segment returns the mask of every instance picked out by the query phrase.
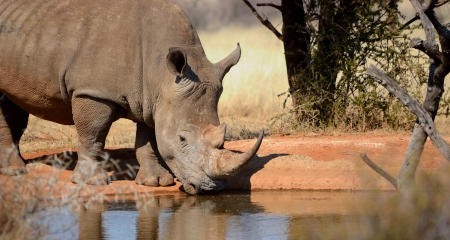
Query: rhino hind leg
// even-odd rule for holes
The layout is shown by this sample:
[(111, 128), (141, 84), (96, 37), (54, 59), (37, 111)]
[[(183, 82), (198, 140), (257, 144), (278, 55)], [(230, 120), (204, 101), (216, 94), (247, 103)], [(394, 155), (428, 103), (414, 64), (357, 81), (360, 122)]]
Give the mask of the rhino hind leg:
[(72, 183), (85, 183), (93, 185), (107, 185), (110, 181), (109, 176), (102, 166), (109, 159), (104, 151), (105, 139), (113, 122), (117, 119), (117, 105), (111, 102), (86, 96), (79, 96), (72, 99), (72, 106), (73, 118), (78, 136), (78, 162), (71, 176)]
[(29, 113), (20, 108), (4, 95), (0, 93), (0, 173), (7, 175), (16, 175), (29, 172), (25, 166), (25, 162), (20, 153), (19, 146), (19, 142), (22, 135), (27, 126)]
[(159, 164), (158, 158), (160, 158), (157, 148), (157, 146), (154, 128), (149, 127), (144, 123), (138, 123), (136, 130), (136, 139), (135, 144), (136, 154), (138, 161), (140, 165), (140, 168), (136, 177), (135, 182), (140, 185), (153, 186), (169, 186), (174, 184), (174, 179), (172, 175), (169, 171)]

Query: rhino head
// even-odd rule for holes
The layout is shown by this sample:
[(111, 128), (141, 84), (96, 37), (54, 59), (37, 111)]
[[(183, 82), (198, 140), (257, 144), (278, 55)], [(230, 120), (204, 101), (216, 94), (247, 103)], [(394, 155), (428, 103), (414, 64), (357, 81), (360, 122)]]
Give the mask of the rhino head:
[(239, 43), (237, 47), (226, 59), (214, 64), (207, 59), (201, 46), (180, 48), (176, 47), (170, 49), (166, 59), (167, 67), (171, 74), (169, 83), (165, 83), (158, 101), (158, 106), (155, 111), (155, 131), (159, 152), (176, 177), (181, 181), (186, 192), (192, 194), (197, 194), (202, 191), (220, 191), (226, 186), (226, 178), (235, 174), (245, 166), (255, 155), (262, 141), (263, 131), (253, 147), (245, 153), (236, 153), (223, 148), (226, 129), (226, 123), (220, 124), (217, 111), (218, 102), (223, 89), (222, 82), (225, 75), (239, 60), (241, 52)]

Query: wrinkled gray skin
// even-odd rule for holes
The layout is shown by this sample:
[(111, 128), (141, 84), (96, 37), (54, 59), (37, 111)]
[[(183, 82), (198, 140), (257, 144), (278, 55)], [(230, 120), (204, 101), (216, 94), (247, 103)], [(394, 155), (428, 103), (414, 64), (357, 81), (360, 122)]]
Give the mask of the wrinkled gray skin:
[(96, 163), (102, 159), (105, 138), (113, 121), (122, 118), (127, 118), (137, 123), (135, 148), (140, 167), (136, 180), (138, 184), (153, 186), (164, 186), (173, 184), (173, 176), (157, 162), (159, 154), (183, 184), (186, 193), (196, 194), (203, 190), (222, 190), (225, 185), (225, 178), (236, 173), (255, 155), (261, 143), (263, 133), (255, 144), (248, 152), (240, 154), (222, 149), (226, 127), (224, 123), (220, 124), (217, 113), (217, 104), (222, 91), (222, 78), (240, 58), (240, 47), (219, 63), (213, 64), (206, 57), (196, 32), (184, 12), (170, 0), (7, 0), (0, 3), (0, 171), (4, 174), (17, 174), (26, 172), (25, 165), (17, 146), (30, 114), (61, 124), (75, 125), (78, 133), (79, 159), (71, 178), (74, 183), (109, 184), (107, 173)]

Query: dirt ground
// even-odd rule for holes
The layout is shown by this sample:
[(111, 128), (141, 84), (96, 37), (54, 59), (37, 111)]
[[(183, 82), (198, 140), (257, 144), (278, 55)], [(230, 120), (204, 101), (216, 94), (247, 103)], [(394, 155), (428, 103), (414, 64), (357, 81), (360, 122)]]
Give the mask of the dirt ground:
[[(365, 152), (371, 159), (382, 167), (394, 177), (398, 174), (411, 133), (369, 133), (359, 134), (345, 133), (347, 134), (323, 135), (298, 135), (270, 136), (265, 138), (255, 159), (239, 173), (235, 176), (228, 179), (228, 189), (262, 190), (275, 189), (328, 190), (392, 190), (393, 186), (373, 171), (360, 159), (359, 154)], [(170, 187), (153, 187), (137, 186), (134, 182), (132, 172), (138, 170), (138, 164), (135, 159), (134, 150), (130, 148), (120, 149), (108, 149), (111, 158), (119, 160), (115, 167), (108, 169), (115, 180), (108, 186), (85, 186), (83, 191), (87, 194), (101, 193), (105, 195), (142, 193), (171, 193), (180, 192), (180, 183)], [(30, 171), (26, 178), (48, 178), (55, 173), (58, 180), (58, 188), (71, 189), (78, 188), (68, 180), (74, 165), (72, 164), (66, 170), (45, 163), (45, 159), (56, 158), (65, 161), (76, 158), (76, 151), (68, 149), (51, 149), (47, 150), (24, 154), (25, 158), (34, 163), (28, 164)], [(449, 165), (432, 143), (428, 140), (417, 172), (443, 171)], [(226, 142), (225, 148), (240, 151), (247, 151), (257, 139)], [(3, 182), (12, 177), (0, 176)]]

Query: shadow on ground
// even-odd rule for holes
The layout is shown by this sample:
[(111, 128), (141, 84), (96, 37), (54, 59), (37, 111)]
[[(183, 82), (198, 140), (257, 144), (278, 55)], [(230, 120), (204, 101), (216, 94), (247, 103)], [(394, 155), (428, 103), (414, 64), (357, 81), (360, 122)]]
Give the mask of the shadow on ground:
[(243, 169), (237, 174), (234, 176), (228, 179), (227, 189), (231, 189), (252, 189), (251, 182), (251, 177), (256, 173), (265, 167), (266, 164), (272, 160), (276, 158), (284, 156), (288, 156), (290, 154), (268, 154), (270, 155), (260, 156), (255, 156), (253, 160)]
[[(104, 158), (108, 160), (102, 163), (105, 169), (109, 172), (113, 172), (112, 177), (111, 175), (112, 180), (134, 180), (138, 170), (139, 170), (139, 164), (136, 158), (135, 150), (131, 148), (124, 148), (122, 149), (106, 150), (107, 155)], [(50, 155), (46, 155), (28, 160), (27, 163), (34, 163), (38, 162), (58, 168), (73, 171), (77, 163), (78, 155), (76, 151), (64, 151)]]
[[(139, 164), (136, 158), (135, 150), (131, 148), (124, 148), (122, 149), (106, 150), (107, 155), (105, 158), (109, 160), (104, 162), (104, 168), (109, 172), (113, 172), (111, 177), (113, 181), (116, 180), (134, 180), (139, 168)], [(264, 168), (265, 165), (273, 159), (283, 156), (287, 156), (289, 154), (271, 154), (262, 157), (257, 156), (242, 170), (234, 176), (228, 179), (228, 188), (237, 189), (235, 188), (244, 189), (251, 189), (251, 184), (250, 179), (255, 173)], [(64, 169), (72, 171), (77, 163), (78, 155), (76, 151), (64, 151), (55, 154), (47, 155), (27, 160), (28, 163), (37, 163), (37, 162), (52, 166), (60, 169)], [(163, 166), (166, 164), (162, 162)]]

